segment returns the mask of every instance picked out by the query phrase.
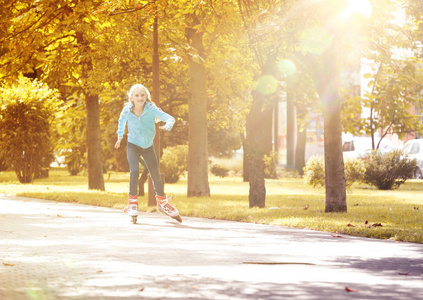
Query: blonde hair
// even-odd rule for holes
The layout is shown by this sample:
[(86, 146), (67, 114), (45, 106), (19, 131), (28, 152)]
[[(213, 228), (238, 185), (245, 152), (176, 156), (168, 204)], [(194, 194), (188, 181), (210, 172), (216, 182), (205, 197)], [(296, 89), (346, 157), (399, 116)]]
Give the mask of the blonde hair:
[(147, 101), (153, 103), (151, 99), (151, 96), (149, 91), (144, 85), (140, 84), (134, 84), (130, 89), (128, 93), (128, 101), (127, 105), (130, 106), (128, 105), (134, 104), (134, 102), (130, 100), (132, 96), (135, 91), (135, 90), (143, 88), (147, 95)]

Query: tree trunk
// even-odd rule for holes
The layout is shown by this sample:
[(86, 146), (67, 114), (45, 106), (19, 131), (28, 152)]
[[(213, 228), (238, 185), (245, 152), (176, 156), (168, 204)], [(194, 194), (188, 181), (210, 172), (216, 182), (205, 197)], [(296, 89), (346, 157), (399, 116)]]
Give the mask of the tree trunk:
[[(249, 195), (249, 208), (255, 207), (264, 208), (266, 195), (265, 180), (264, 163), (263, 159), (265, 154), (269, 154), (266, 151), (266, 146), (262, 139), (266, 135), (265, 131), (270, 129), (273, 127), (264, 127), (265, 122), (264, 118), (268, 115), (263, 112), (263, 108), (265, 104), (265, 100), (269, 97), (264, 95), (257, 90), (253, 92), (253, 99), (250, 111), (247, 117), (246, 124), (247, 159), (249, 171), (249, 184), (250, 188)], [(262, 75), (271, 75), (276, 62), (276, 54), (270, 52), (262, 69)]]
[[(248, 158), (249, 157), (248, 152), (248, 146), (246, 137), (246, 133), (241, 133), (241, 139), (243, 150), (243, 181), (245, 182), (249, 182), (249, 178), (250, 176)], [(248, 123), (245, 125), (248, 126)]]
[(144, 185), (145, 187), (145, 182), (147, 181), (148, 177), (148, 170), (145, 166), (144, 169), (138, 181), (139, 190), (138, 193), (139, 196), (144, 196), (145, 194), (145, 190)]
[(339, 82), (337, 68), (337, 56), (336, 51), (333, 47), (322, 54), (321, 72), (320, 76), (314, 76), (314, 78), (323, 107), (324, 127), (324, 146), (326, 195), (325, 212), (347, 212), (346, 191), (343, 154), (342, 149), (342, 134), (341, 111), (341, 101), (339, 93)]
[(187, 41), (194, 51), (188, 57), (189, 65), (190, 83), (189, 87), (190, 93), (188, 100), (189, 114), (189, 140), (188, 163), (188, 180), (187, 197), (204, 196), (210, 197), (210, 191), (208, 179), (208, 165), (207, 142), (207, 104), (206, 81), (206, 72), (204, 62), (205, 56), (203, 44), (203, 34), (193, 27), (200, 22), (194, 17), (194, 22), (187, 24), (186, 35)]
[(88, 183), (88, 188), (91, 189), (105, 190), (102, 165), (101, 154), (100, 112), (98, 95), (85, 95), (86, 99), (87, 119), (87, 134), (86, 139), (87, 149), (87, 161)]
[(265, 96), (257, 91), (253, 92), (253, 102), (247, 120), (247, 124), (246, 128), (247, 132), (247, 157), (249, 173), (249, 208), (255, 207), (264, 208), (265, 206), (265, 200), (266, 192), (265, 183), (264, 164), (263, 157), (265, 153), (262, 139), (263, 135), (263, 128), (262, 123), (263, 117), (262, 108)]
[(304, 173), (303, 169), (305, 165), (305, 158), (306, 144), (307, 130), (305, 126), (298, 125), (297, 128), (298, 128), (297, 133), (297, 140), (295, 152), (295, 168), (299, 173), (302, 176)]
[(321, 55), (310, 55), (303, 57), (308, 66), (308, 70), (314, 82), (318, 92), (323, 109), (324, 127), (324, 145), (326, 200), (325, 205), (325, 212), (347, 212), (346, 194), (346, 190), (343, 155), (342, 150), (342, 134), (341, 111), (341, 101), (339, 93), (339, 78), (337, 67), (337, 57), (336, 41), (333, 45)]
[(265, 107), (263, 110), (263, 121), (262, 126), (264, 127), (263, 134), (262, 142), (264, 147), (264, 149), (267, 155), (270, 155), (273, 151), (273, 105), (267, 104), (269, 105), (265, 105)]
[(326, 187), (326, 199), (325, 212), (347, 212), (345, 178), (342, 148), (342, 131), (340, 111), (340, 97), (337, 91), (332, 87), (330, 92), (324, 95), (331, 97), (330, 105), (324, 110), (324, 141), (325, 165)]
[[(88, 189), (92, 189), (105, 190), (101, 154), (101, 141), (100, 118), (100, 109), (99, 98), (97, 94), (94, 95), (84, 91), (85, 101), (87, 114), (86, 123), (87, 128), (86, 133), (87, 159)], [(80, 48), (81, 53), (83, 53), (87, 56), (82, 56), (81, 60), (82, 70), (82, 83), (88, 81), (89, 72), (93, 69), (91, 58), (88, 54), (90, 50), (88, 43), (85, 39), (83, 33), (79, 32), (76, 32), (76, 38)]]
[(291, 93), (287, 93), (286, 115), (287, 125), (286, 141), (287, 153), (287, 167), (292, 169), (295, 165), (295, 147), (296, 131), (295, 127), (296, 119), (296, 114), (294, 101), (293, 97)]
[[(271, 165), (266, 165), (265, 168), (266, 169), (265, 174), (265, 178), (277, 179), (276, 169), (276, 165), (274, 157), (276, 154), (273, 150), (273, 130), (274, 104), (267, 103), (267, 104), (263, 110), (263, 121), (262, 125), (264, 128), (262, 141), (264, 149), (266, 155), (272, 158)], [(274, 102), (274, 99), (270, 100)]]

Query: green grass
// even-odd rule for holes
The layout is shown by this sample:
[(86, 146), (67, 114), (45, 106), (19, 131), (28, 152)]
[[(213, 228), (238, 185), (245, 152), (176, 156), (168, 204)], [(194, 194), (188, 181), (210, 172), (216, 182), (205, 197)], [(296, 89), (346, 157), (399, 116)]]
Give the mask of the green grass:
[[(221, 178), (210, 176), (209, 180), (212, 197), (186, 198), (186, 180), (182, 179), (177, 184), (166, 184), (165, 189), (168, 194), (175, 195), (173, 202), (183, 216), (187, 216), (268, 224), (301, 228), (353, 235), (419, 243), (423, 243), (423, 181), (411, 180), (398, 190), (388, 191), (380, 191), (365, 185), (354, 185), (351, 192), (347, 194), (348, 213), (325, 213), (325, 190), (316, 190), (306, 186), (303, 179), (293, 178), (266, 181), (266, 209), (249, 208), (248, 198), (249, 184), (244, 182), (238, 177)], [(106, 192), (87, 189), (87, 176), (69, 176), (65, 169), (52, 169), (48, 179), (37, 180), (31, 184), (19, 184), (13, 172), (0, 172), (0, 193), (28, 197), (109, 207), (120, 209), (126, 207), (129, 173), (110, 173), (105, 175)], [(154, 212), (156, 208), (147, 206), (146, 196), (140, 198), (140, 210)], [(382, 227), (367, 227), (375, 223), (381, 223)], [(368, 221), (367, 226), (363, 224)], [(308, 205), (309, 209), (304, 209)]]

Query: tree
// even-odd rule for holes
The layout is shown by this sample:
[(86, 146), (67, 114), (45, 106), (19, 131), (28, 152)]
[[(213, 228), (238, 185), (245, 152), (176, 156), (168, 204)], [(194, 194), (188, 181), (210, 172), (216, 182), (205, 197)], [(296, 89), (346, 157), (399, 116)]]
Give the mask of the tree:
[[(97, 189), (104, 190), (104, 182), (102, 174), (99, 120), (98, 95), (95, 87), (98, 82), (93, 75), (92, 50), (93, 44), (86, 38), (95, 27), (92, 14), (88, 15), (86, 11), (95, 11), (101, 3), (96, 1), (69, 3), (58, 3), (54, 1), (45, 0), (22, 4), (13, 2), (7, 4), (14, 15), (10, 17), (11, 23), (8, 29), (8, 34), (2, 40), (7, 46), (7, 52), (1, 57), (3, 62), (7, 67), (3, 77), (10, 77), (15, 76), (22, 70), (40, 70), (46, 78), (56, 72), (61, 74), (60, 81), (63, 85), (64, 79), (71, 79), (79, 85), (85, 97), (87, 113), (88, 185), (90, 189)], [(21, 47), (13, 47), (18, 42)], [(61, 68), (64, 64), (65, 68)]]
[[(339, 23), (337, 19), (340, 13), (346, 8), (343, 3), (335, 3), (331, 1), (322, 0), (308, 5), (309, 12), (316, 14), (311, 20), (310, 26), (302, 35), (302, 47), (308, 53), (305, 58), (305, 62), (310, 75), (313, 80), (320, 98), (323, 113), (324, 125), (324, 142), (325, 176), (326, 197), (325, 208), (325, 212), (343, 212), (347, 211), (346, 195), (346, 187), (342, 146), (341, 101), (339, 92), (340, 88), (339, 74), (340, 70), (340, 58), (338, 55), (341, 51), (345, 36), (344, 33), (346, 28), (344, 24)], [(337, 26), (333, 25), (337, 22)]]
[[(393, 23), (389, 16), (385, 16), (382, 20), (378, 20), (373, 26), (380, 25), (374, 31), (371, 42), (369, 42), (368, 50), (365, 54), (369, 62), (373, 65), (372, 72), (363, 75), (369, 82), (361, 96), (346, 99), (343, 110), (355, 113), (345, 115), (343, 122), (344, 129), (354, 134), (369, 134), (372, 138), (372, 149), (378, 149), (382, 139), (389, 134), (397, 134), (401, 139), (408, 133), (421, 133), (423, 129), (419, 116), (415, 113), (415, 108), (421, 107), (423, 99), (421, 95), (423, 75), (422, 62), (419, 49), (415, 43), (418, 25), (418, 21), (409, 20), (404, 26), (399, 26)], [(357, 119), (357, 115), (362, 113), (365, 108), (370, 113)], [(413, 14), (418, 19), (418, 7), (414, 7)], [(392, 12), (399, 8), (390, 5)], [(418, 5), (412, 1), (406, 1), (410, 4)], [(378, 29), (383, 25), (383, 30)]]
[[(232, 24), (240, 24), (233, 1), (225, 1), (201, 2), (195, 1), (179, 2), (175, 1), (166, 6), (166, 17), (172, 17), (172, 22), (167, 24), (167, 37), (178, 50), (182, 58), (187, 57), (189, 68), (189, 82), (188, 103), (189, 115), (188, 119), (189, 129), (188, 188), (188, 196), (206, 196), (210, 194), (208, 182), (208, 158), (207, 147), (208, 141), (207, 134), (208, 120), (216, 117), (225, 124), (225, 118), (230, 118), (236, 112), (241, 110), (238, 105), (242, 106), (242, 102), (238, 102), (240, 98), (245, 99), (245, 95), (228, 96), (224, 90), (227, 89), (232, 91), (241, 89), (244, 83), (238, 87), (234, 87), (234, 82), (238, 82), (239, 76), (234, 77), (230, 75), (225, 76), (226, 81), (224, 85), (218, 85), (217, 82), (223, 82), (218, 77), (221, 73), (229, 71), (233, 65), (235, 56), (228, 49), (235, 49), (239, 51), (229, 36), (238, 39), (233, 32), (239, 30)], [(183, 25), (186, 43), (181, 45), (180, 40), (180, 30)], [(206, 113), (211, 107), (212, 115)], [(237, 129), (237, 124), (230, 129)], [(218, 63), (220, 68), (214, 68)], [(238, 115), (233, 120), (239, 120)], [(211, 126), (217, 124), (213, 122)], [(225, 125), (221, 127), (230, 127)], [(169, 28), (170, 24), (174, 25)]]
[[(111, 3), (102, 1), (78, 1), (72, 2), (62, 1), (43, 0), (23, 3), (4, 1), (5, 7), (9, 14), (7, 19), (2, 21), (2, 27), (7, 29), (3, 31), (8, 33), (1, 36), (4, 49), (1, 61), (5, 67), (2, 71), (1, 77), (11, 79), (21, 73), (35, 70), (40, 73), (43, 80), (63, 91), (70, 92), (62, 86), (71, 87), (70, 93), (64, 93), (63, 98), (71, 96), (75, 99), (83, 99), (86, 105), (87, 116), (86, 137), (87, 152), (88, 184), (89, 188), (104, 190), (104, 185), (100, 138), (100, 95), (110, 81), (118, 83), (118, 79), (127, 77), (127, 71), (136, 70), (134, 77), (138, 75), (140, 62), (149, 52), (140, 51), (140, 27), (144, 26), (144, 20), (140, 26), (134, 26), (133, 19), (129, 20), (122, 16), (122, 10), (114, 14), (110, 13), (119, 8), (120, 2)], [(125, 7), (124, 12), (138, 12), (141, 7)]]
[(6, 85), (1, 87), (0, 92), (0, 126), (1, 130), (0, 135), (0, 153), (13, 168), (18, 178), (21, 183), (31, 183), (43, 167), (43, 162), (47, 160), (49, 166), (53, 150), (52, 135), (54, 121), (59, 107), (61, 103), (58, 99), (58, 93), (42, 83), (21, 77), (16, 85)]
[[(346, 201), (344, 166), (342, 151), (342, 131), (340, 111), (339, 77), (340, 65), (338, 53), (349, 48), (343, 47), (345, 42), (352, 38), (357, 38), (356, 34), (359, 30), (354, 27), (355, 23), (349, 23), (349, 19), (344, 20), (340, 18), (342, 12), (345, 11), (347, 2), (326, 0), (309, 2), (305, 1), (296, 1), (287, 14), (286, 9), (278, 14), (281, 19), (276, 21), (277, 26), (284, 28), (284, 32), (291, 32), (290, 36), (293, 40), (293, 49), (301, 59), (314, 84), (319, 95), (323, 113), (324, 123), (324, 145), (326, 173), (326, 212), (341, 212), (347, 210)], [(351, 27), (347, 29), (346, 23)], [(281, 14), (285, 14), (282, 19)]]
[(188, 197), (197, 196), (210, 196), (210, 190), (208, 180), (208, 166), (207, 143), (207, 113), (206, 74), (204, 62), (206, 58), (203, 42), (203, 32), (196, 26), (200, 24), (198, 17), (193, 14), (186, 16), (187, 20), (186, 37), (189, 47), (191, 47), (193, 53), (188, 56), (190, 79), (190, 93), (188, 101), (189, 111), (189, 142), (188, 165), (188, 184), (187, 193)]
[(256, 87), (252, 93), (252, 102), (246, 120), (246, 134), (244, 142), (244, 180), (249, 181), (249, 207), (265, 207), (266, 188), (265, 187), (265, 166), (264, 159), (265, 155), (270, 156), (272, 150), (270, 133), (272, 129), (272, 114), (274, 106), (273, 102), (278, 85), (275, 75), (275, 67), (280, 49), (279, 39), (272, 40), (273, 35), (269, 34), (269, 30), (262, 28), (267, 21), (266, 15), (275, 8), (273, 1), (257, 1), (255, 4), (250, 1), (238, 1), (238, 12), (241, 18), (245, 36), (249, 50), (254, 56), (253, 80), (256, 80)]
[(284, 75), (285, 84), (285, 88), (287, 95), (287, 102), (289, 101), (293, 103), (287, 106), (295, 106), (295, 110), (293, 109), (292, 116), (290, 116), (291, 112), (287, 112), (287, 120), (296, 120), (297, 128), (292, 128), (293, 131), (296, 130), (296, 139), (294, 164), (295, 168), (299, 174), (303, 175), (303, 169), (305, 166), (305, 162), (307, 129), (311, 121), (310, 118), (311, 113), (319, 115), (322, 113), (319, 104), (319, 98), (312, 80), (306, 70), (299, 68), (303, 65), (298, 62), (298, 58), (294, 56), (290, 59), (281, 60), (278, 64), (278, 71)]

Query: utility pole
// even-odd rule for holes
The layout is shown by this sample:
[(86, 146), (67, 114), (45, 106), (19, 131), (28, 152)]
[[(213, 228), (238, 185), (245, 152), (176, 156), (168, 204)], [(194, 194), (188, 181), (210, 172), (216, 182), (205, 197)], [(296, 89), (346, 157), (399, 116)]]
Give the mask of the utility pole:
[[(160, 88), (159, 79), (159, 64), (158, 41), (158, 24), (157, 7), (156, 3), (156, 12), (153, 25), (153, 63), (152, 67), (153, 75), (153, 86), (152, 99), (158, 107), (160, 107), (159, 88)], [(149, 175), (148, 182), (148, 206), (155, 206), (156, 204), (155, 193), (151, 178)], [(155, 149), (158, 161), (160, 167), (160, 131), (156, 123), (156, 135), (153, 142), (153, 145)]]

